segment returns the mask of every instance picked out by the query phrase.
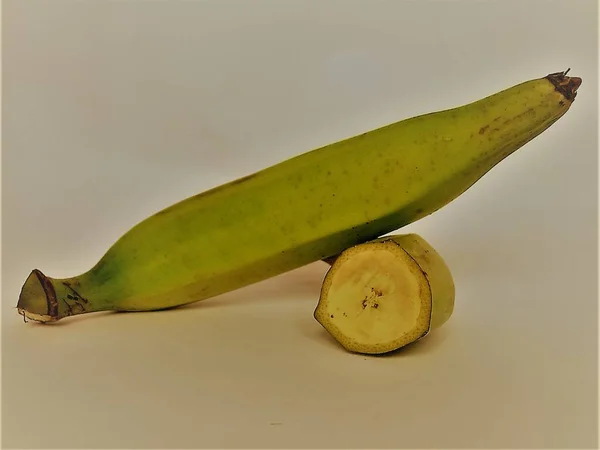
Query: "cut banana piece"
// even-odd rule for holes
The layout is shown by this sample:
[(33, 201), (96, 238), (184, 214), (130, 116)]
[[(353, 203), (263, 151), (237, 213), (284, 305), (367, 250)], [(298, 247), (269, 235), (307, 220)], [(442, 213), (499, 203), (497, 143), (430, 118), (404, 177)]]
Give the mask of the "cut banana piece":
[(328, 260), (332, 265), (324, 280), (319, 301), (314, 313), (315, 318), (347, 351), (370, 354), (380, 354), (396, 350), (427, 335), (432, 328), (439, 327), (449, 319), (454, 309), (455, 287), (451, 273), (440, 255), (422, 238), (415, 234), (405, 234), (385, 237), (349, 248), (336, 257)]

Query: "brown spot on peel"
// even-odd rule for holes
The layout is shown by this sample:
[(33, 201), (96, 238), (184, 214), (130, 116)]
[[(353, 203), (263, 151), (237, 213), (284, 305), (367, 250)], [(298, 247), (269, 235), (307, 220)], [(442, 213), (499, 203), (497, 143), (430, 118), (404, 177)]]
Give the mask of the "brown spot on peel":
[(253, 173), (253, 174), (248, 175), (234, 180), (228, 183), (228, 185), (236, 185), (241, 184), (254, 178), (258, 175), (257, 173)]

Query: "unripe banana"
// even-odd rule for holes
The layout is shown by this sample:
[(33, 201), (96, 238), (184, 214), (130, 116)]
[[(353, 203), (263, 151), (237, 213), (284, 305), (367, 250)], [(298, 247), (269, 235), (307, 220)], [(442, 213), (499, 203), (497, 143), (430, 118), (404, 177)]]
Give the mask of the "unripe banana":
[(380, 354), (393, 351), (422, 338), (446, 322), (454, 312), (455, 286), (451, 272), (440, 254), (423, 237), (414, 234), (390, 235), (345, 249), (341, 254), (329, 261), (332, 265), (324, 279), (318, 304), (314, 312), (315, 319), (348, 351), (369, 354)]
[(66, 279), (51, 278), (34, 269), (24, 284), (17, 305), (20, 315), (43, 322), (55, 321), (67, 316), (105, 310), (141, 311), (163, 309), (197, 301), (239, 288), (340, 253), (348, 247), (380, 237), (432, 213), (462, 194), (495, 165), (545, 130), (569, 110), (581, 82), (581, 78), (569, 77), (564, 72), (525, 82), (464, 106), (410, 118), (306, 153), (179, 202), (145, 219), (122, 236), (88, 272)]

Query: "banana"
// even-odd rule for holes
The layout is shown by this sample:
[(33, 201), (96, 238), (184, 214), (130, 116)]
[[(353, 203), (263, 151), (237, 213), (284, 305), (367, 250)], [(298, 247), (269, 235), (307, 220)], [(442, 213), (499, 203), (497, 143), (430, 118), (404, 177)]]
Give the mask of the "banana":
[(310, 151), (254, 173), (180, 201), (150, 216), (133, 227), (114, 243), (91, 269), (71, 278), (51, 278), (35, 268), (24, 282), (16, 307), (24, 317), (43, 322), (55, 321), (68, 316), (106, 310), (139, 311), (166, 309), (216, 296), (340, 253), (351, 246), (374, 239), (433, 213), (463, 193), (498, 163), (548, 128), (570, 109), (582, 80), (559, 72), (521, 83), (469, 104), (407, 119)]
[(332, 261), (323, 283), (319, 300), (313, 316), (347, 351), (368, 354), (380, 354), (393, 351), (422, 338), (445, 323), (453, 313), (455, 298), (455, 284), (449, 268), (439, 253), (421, 236), (413, 234), (391, 235), (348, 248)]

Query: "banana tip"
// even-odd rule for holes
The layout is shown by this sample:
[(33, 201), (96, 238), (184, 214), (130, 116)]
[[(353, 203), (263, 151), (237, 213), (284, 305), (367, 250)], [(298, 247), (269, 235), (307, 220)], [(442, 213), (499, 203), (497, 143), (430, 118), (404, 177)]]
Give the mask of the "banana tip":
[(572, 102), (575, 98), (577, 94), (577, 89), (582, 85), (582, 79), (579, 77), (570, 77), (566, 75), (571, 69), (567, 69), (566, 71), (553, 73), (546, 76), (545, 78), (549, 80), (554, 86), (556, 90), (562, 94), (566, 99)]
[(30, 274), (22, 287), (17, 304), (18, 313), (23, 316), (24, 320), (29, 319), (40, 322), (50, 322), (58, 320), (58, 304), (54, 288), (50, 280), (38, 269), (34, 269)]

